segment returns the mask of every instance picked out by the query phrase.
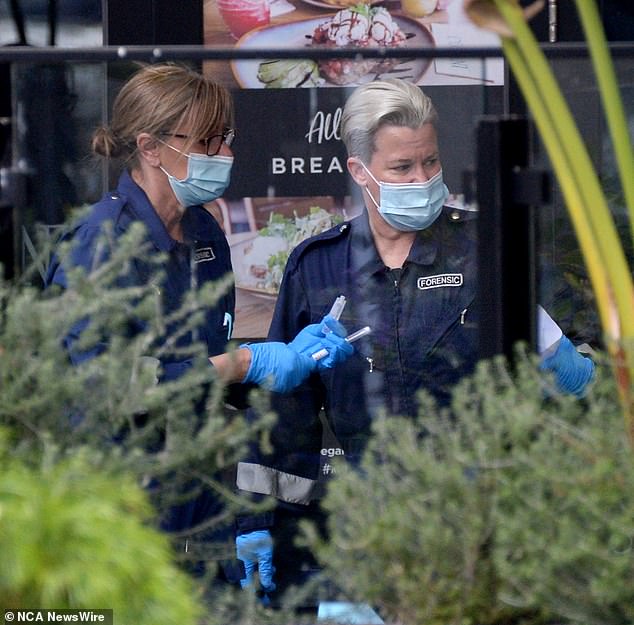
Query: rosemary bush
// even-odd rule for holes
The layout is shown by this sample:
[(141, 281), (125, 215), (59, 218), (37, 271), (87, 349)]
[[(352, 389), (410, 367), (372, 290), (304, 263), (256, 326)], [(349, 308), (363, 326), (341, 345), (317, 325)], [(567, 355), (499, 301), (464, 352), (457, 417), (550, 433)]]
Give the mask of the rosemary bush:
[[(247, 502), (235, 496), (231, 471), (249, 440), (264, 434), (272, 420), (271, 414), (247, 428), (241, 411), (225, 409), (226, 387), (216, 382), (203, 345), (196, 343), (185, 352), (175, 344), (178, 336), (193, 329), (205, 311), (228, 286), (228, 282), (211, 285), (184, 302), (182, 308), (167, 319), (161, 312), (158, 289), (162, 276), (158, 266), (150, 266), (151, 278), (143, 287), (126, 283), (127, 265), (135, 255), (151, 262), (152, 255), (146, 253), (143, 228), (134, 228), (111, 248), (111, 258), (88, 276), (78, 269), (69, 273), (69, 289), (42, 289), (29, 285), (30, 273), (13, 282), (0, 278), (0, 427), (2, 432), (0, 502), (1, 601), (5, 607), (115, 607), (122, 624), (193, 623), (202, 603), (209, 603), (205, 623), (217, 623), (216, 614), (238, 615), (246, 597), (216, 596), (207, 579), (182, 578), (175, 551), (166, 549), (169, 537), (158, 532), (159, 519), (169, 507), (181, 502), (197, 479), (216, 492), (225, 508), (203, 528), (194, 528), (176, 537), (181, 545), (189, 538), (195, 549), (177, 554), (183, 568), (189, 568), (189, 562), (205, 561), (211, 578), (217, 562), (235, 557), (231, 541), (200, 540), (200, 530), (208, 534), (229, 526), (237, 509), (243, 510)], [(72, 366), (62, 341), (76, 322), (88, 316), (91, 322), (80, 341), (80, 350), (106, 343), (104, 352), (78, 367)], [(166, 349), (191, 359), (192, 367), (176, 381), (157, 384), (157, 359)], [(111, 236), (106, 233), (102, 244), (111, 245)], [(138, 616), (143, 605), (147, 612), (145, 620)], [(131, 325), (142, 331), (129, 332)]]
[(65, 609), (112, 609), (114, 622), (124, 625), (195, 625), (202, 614), (202, 605), (197, 599), (192, 580), (174, 565), (166, 537), (152, 529), (150, 522), (152, 511), (144, 493), (129, 475), (98, 471), (84, 452), (49, 466), (45, 463), (38, 469), (11, 455), (4, 437), (0, 443), (0, 603), (4, 609), (32, 608)]
[(534, 359), (522, 355), (511, 372), (503, 359), (480, 363), (475, 374), (455, 388), (451, 410), (441, 410), (427, 399), (416, 421), (389, 416), (377, 422), (359, 471), (341, 464), (323, 503), (329, 515), (329, 540), (322, 541), (306, 526), (307, 540), (314, 544), (330, 578), (334, 579), (346, 597), (375, 605), (387, 622), (409, 625), (486, 625), (496, 623), (573, 623), (619, 625), (634, 622), (634, 560), (632, 546), (634, 510), (634, 464), (612, 375), (601, 371), (589, 395), (582, 400), (554, 394), (550, 381), (539, 376)]

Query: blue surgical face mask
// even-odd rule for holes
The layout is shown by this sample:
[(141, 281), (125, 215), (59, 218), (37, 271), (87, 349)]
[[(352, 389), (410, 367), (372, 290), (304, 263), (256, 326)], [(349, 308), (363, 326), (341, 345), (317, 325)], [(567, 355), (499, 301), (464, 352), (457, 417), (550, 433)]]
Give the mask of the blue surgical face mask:
[(377, 208), (379, 213), (388, 224), (399, 231), (418, 231), (426, 229), (437, 219), (448, 196), (449, 192), (443, 181), (442, 170), (425, 182), (419, 183), (390, 183), (378, 181), (365, 165), (361, 163), (365, 170), (378, 185), (380, 192), (380, 203), (376, 202), (366, 185), (366, 191)]
[(233, 157), (218, 155), (210, 156), (195, 153), (185, 154), (168, 144), (164, 144), (188, 158), (187, 176), (183, 179), (179, 179), (170, 174), (161, 166), (161, 170), (167, 175), (171, 187), (179, 203), (184, 207), (199, 205), (212, 201), (222, 196), (229, 183), (231, 170), (233, 162)]

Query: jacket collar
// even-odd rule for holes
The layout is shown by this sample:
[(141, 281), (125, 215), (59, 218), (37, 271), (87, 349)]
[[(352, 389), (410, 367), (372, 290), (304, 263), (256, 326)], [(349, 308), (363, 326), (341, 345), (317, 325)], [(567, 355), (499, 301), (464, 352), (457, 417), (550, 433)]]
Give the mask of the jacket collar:
[[(176, 241), (169, 236), (164, 224), (150, 202), (145, 192), (133, 180), (128, 171), (123, 171), (120, 177), (117, 189), (121, 195), (127, 197), (131, 209), (137, 219), (143, 222), (147, 229), (149, 237), (160, 251), (169, 252), (177, 245)], [(198, 207), (188, 207), (185, 212), (182, 219), (182, 224), (185, 241), (195, 241), (209, 239), (210, 223), (214, 220), (205, 210)]]
[(149, 237), (159, 250), (163, 252), (170, 252), (177, 243), (169, 235), (162, 221), (156, 212), (143, 189), (134, 182), (128, 171), (123, 171), (118, 181), (117, 191), (128, 199), (129, 205), (136, 218), (144, 224), (147, 229)]
[[(362, 214), (350, 221), (351, 233), (351, 253), (353, 257), (353, 266), (360, 285), (366, 282), (370, 276), (388, 270), (377, 252), (370, 226), (367, 210), (363, 210)], [(439, 229), (442, 215), (428, 229), (418, 232), (405, 263), (414, 263), (420, 265), (430, 265), (435, 261), (438, 254), (438, 238), (440, 234)]]

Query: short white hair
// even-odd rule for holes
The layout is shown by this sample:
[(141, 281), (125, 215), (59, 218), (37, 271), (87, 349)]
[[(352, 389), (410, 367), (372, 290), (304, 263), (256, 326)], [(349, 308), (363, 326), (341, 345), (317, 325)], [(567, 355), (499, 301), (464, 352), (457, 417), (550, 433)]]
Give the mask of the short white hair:
[(402, 126), (416, 129), (427, 123), (437, 124), (437, 114), (430, 98), (416, 85), (410, 82), (398, 79), (385, 79), (371, 82), (359, 87), (351, 94), (344, 107), (341, 120), (341, 137), (349, 156), (359, 157), (363, 162), (369, 162), (375, 150), (374, 139), (377, 131), (384, 125)]

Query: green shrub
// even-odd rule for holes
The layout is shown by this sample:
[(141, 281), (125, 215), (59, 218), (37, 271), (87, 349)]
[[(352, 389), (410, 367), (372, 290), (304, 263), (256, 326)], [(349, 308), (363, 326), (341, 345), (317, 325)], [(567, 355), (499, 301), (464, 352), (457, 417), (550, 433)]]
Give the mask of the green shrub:
[(145, 494), (129, 476), (96, 470), (86, 458), (87, 450), (54, 465), (35, 469), (12, 457), (4, 437), (0, 449), (0, 602), (3, 608), (113, 609), (114, 621), (121, 625), (184, 625), (197, 623), (202, 611), (191, 580), (171, 562), (173, 557), (166, 537), (150, 526), (152, 511)]
[[(209, 584), (219, 561), (234, 557), (234, 546), (208, 537), (232, 522), (235, 510), (247, 504), (233, 493), (231, 470), (249, 440), (267, 429), (270, 417), (248, 428), (241, 412), (224, 410), (225, 386), (215, 382), (204, 345), (194, 344), (183, 355), (191, 358), (192, 368), (176, 381), (156, 385), (156, 360), (166, 349), (178, 352), (175, 335), (190, 331), (228, 286), (227, 280), (209, 286), (183, 303), (182, 308), (166, 318), (159, 305), (160, 270), (153, 267), (146, 287), (127, 286), (124, 276), (131, 256), (146, 257), (142, 230), (134, 228), (117, 245), (109, 261), (88, 277), (78, 270), (69, 273), (69, 289), (44, 291), (28, 284), (28, 275), (12, 282), (0, 278), (0, 425), (3, 436), (0, 460), (0, 603), (5, 607), (61, 607), (114, 608), (117, 624), (191, 623), (204, 612), (205, 624), (217, 614), (237, 615), (247, 602), (244, 595), (216, 594)], [(169, 550), (168, 536), (156, 533), (161, 515), (182, 498), (195, 479), (203, 480), (226, 504), (223, 511), (200, 527), (184, 531), (177, 537), (180, 551)], [(62, 341), (72, 326), (87, 315), (92, 320), (80, 343), (85, 350), (111, 337), (102, 354), (79, 367), (72, 366)], [(209, 576), (192, 580), (181, 572), (204, 560)], [(131, 322), (145, 329), (133, 335), (127, 332)], [(181, 549), (186, 539), (195, 546), (186, 553)], [(159, 339), (169, 335), (166, 347)]]
[(329, 541), (319, 541), (308, 528), (309, 541), (317, 546), (319, 557), (346, 597), (374, 604), (388, 621), (414, 625), (568, 622), (623, 625), (634, 622), (634, 560), (632, 546), (634, 510), (634, 465), (612, 376), (602, 374), (585, 400), (555, 396), (548, 381), (539, 377), (534, 360), (523, 358), (512, 376), (503, 360), (480, 364), (475, 374), (455, 389), (451, 411), (441, 411), (427, 400), (417, 421), (391, 417), (378, 420), (360, 471), (341, 465), (323, 503), (329, 515)]
[[(91, 448), (90, 464), (127, 471), (143, 484), (153, 483), (153, 502), (162, 510), (180, 501), (186, 486), (200, 474), (222, 495), (232, 495), (220, 478), (223, 471), (229, 470), (244, 451), (247, 441), (271, 422), (264, 418), (260, 427), (247, 428), (241, 412), (224, 410), (225, 386), (215, 383), (204, 345), (196, 343), (181, 355), (191, 359), (192, 368), (176, 381), (156, 385), (156, 359), (167, 350), (178, 353), (177, 334), (191, 331), (228, 286), (227, 280), (209, 286), (185, 301), (180, 309), (167, 318), (161, 311), (159, 291), (153, 286), (163, 279), (159, 268), (150, 266), (147, 286), (128, 286), (124, 280), (131, 256), (154, 257), (145, 253), (143, 228), (134, 228), (119, 240), (109, 261), (87, 277), (79, 269), (69, 273), (69, 289), (43, 291), (28, 285), (0, 280), (0, 425), (7, 426), (14, 454), (35, 465), (43, 458), (52, 463), (86, 447)], [(110, 337), (104, 352), (81, 366), (72, 366), (61, 340), (78, 321), (88, 316), (91, 322), (81, 341), (81, 349), (89, 349)], [(132, 324), (145, 328), (132, 336), (127, 330)], [(232, 518), (229, 511), (219, 522), (227, 523)]]

